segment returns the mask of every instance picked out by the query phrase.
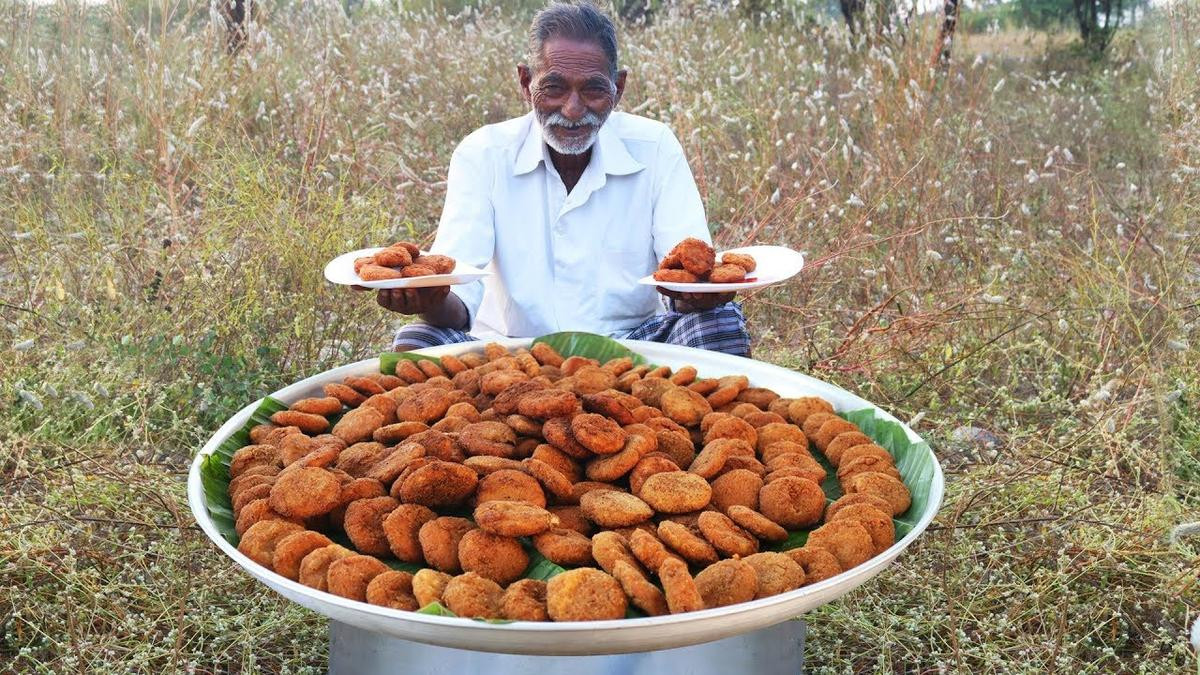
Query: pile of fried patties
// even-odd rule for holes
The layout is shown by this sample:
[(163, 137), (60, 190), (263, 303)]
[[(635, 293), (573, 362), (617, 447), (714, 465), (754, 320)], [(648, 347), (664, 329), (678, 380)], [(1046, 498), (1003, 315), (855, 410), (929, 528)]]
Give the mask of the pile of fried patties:
[[(371, 374), (324, 386), (325, 397), (302, 399), (249, 431), (252, 443), (232, 455), (229, 488), (241, 553), (286, 578), (354, 600), (412, 612), (437, 602), (460, 617), (538, 621), (621, 620), (633, 608), (649, 616), (680, 613), (750, 601), (820, 582), (868, 560), (894, 544), (894, 517), (910, 508), (910, 495), (889, 453), (818, 397), (784, 398), (739, 376), (699, 379), (696, 369), (637, 366), (627, 357), (605, 362), (561, 355), (544, 343), (525, 351), (487, 344), (481, 352), (421, 361), (400, 360), (395, 375)], [(828, 505), (820, 484), (827, 477), (813, 450), (825, 454), (845, 495)], [(526, 577), (533, 550), (566, 570), (544, 581)], [(816, 526), (803, 547), (768, 553), (795, 532)], [(424, 566), (414, 574), (389, 567), (392, 559)]]
[(748, 275), (757, 268), (757, 263), (753, 256), (743, 253), (727, 252), (722, 255), (720, 262), (717, 263), (715, 249), (705, 242), (694, 238), (686, 238), (675, 246), (663, 259), (652, 277), (657, 281), (676, 283), (736, 283), (749, 280)]
[(378, 251), (372, 255), (354, 258), (354, 271), (362, 281), (380, 281), (436, 275), (452, 274), (456, 266), (456, 261), (450, 256), (434, 254), (423, 254), (415, 243), (402, 241), (394, 243)]

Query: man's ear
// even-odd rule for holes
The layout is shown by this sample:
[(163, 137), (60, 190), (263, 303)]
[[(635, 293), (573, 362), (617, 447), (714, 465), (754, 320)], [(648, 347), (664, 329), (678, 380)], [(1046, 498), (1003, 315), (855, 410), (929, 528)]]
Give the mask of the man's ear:
[(522, 97), (527, 104), (532, 104), (530, 87), (532, 82), (532, 69), (526, 64), (518, 64), (517, 68), (519, 84), (521, 89)]
[(616, 87), (616, 92), (614, 104), (614, 109), (618, 103), (619, 104), (624, 92), (628, 71), (625, 69), (621, 69), (617, 71), (615, 83)]

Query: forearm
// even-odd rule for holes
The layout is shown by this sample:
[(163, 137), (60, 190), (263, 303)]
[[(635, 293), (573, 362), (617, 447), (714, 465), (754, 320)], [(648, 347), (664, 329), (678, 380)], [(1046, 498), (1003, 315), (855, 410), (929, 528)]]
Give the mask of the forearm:
[(428, 311), (421, 314), (421, 319), (425, 322), (434, 326), (459, 330), (467, 330), (469, 326), (469, 314), (465, 305), (454, 293), (448, 293), (440, 302)]

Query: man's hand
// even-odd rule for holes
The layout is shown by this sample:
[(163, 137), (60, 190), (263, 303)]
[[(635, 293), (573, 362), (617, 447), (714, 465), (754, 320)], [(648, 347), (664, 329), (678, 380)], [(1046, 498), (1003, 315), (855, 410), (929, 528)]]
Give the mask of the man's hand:
[(669, 290), (662, 287), (657, 287), (658, 293), (675, 300), (675, 310), (684, 313), (710, 310), (733, 300), (737, 293), (683, 293)]
[[(439, 287), (383, 289), (377, 289), (377, 304), (391, 311), (407, 315), (420, 315), (423, 321), (435, 326), (465, 330), (469, 328), (469, 315), (465, 306), (459, 298), (450, 294), (450, 286)], [(355, 285), (353, 290), (366, 291), (373, 289)]]
[(391, 311), (407, 315), (416, 315), (428, 313), (441, 307), (450, 290), (449, 285), (439, 287), (413, 288), (379, 289), (377, 293), (377, 301), (379, 305)]

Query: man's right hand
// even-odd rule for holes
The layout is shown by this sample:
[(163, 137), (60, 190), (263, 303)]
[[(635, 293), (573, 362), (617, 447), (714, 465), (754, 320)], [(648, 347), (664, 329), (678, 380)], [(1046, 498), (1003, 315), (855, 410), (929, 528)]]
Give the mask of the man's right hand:
[(450, 289), (449, 285), (439, 287), (413, 288), (379, 289), (377, 293), (377, 301), (379, 305), (391, 311), (407, 315), (425, 314), (441, 309)]
[[(423, 321), (435, 326), (465, 330), (469, 328), (469, 314), (464, 304), (458, 297), (451, 294), (449, 285), (439, 287), (387, 289), (377, 289), (377, 304), (391, 311), (407, 315), (419, 315)], [(351, 286), (356, 291), (367, 291), (372, 289), (360, 286)]]

